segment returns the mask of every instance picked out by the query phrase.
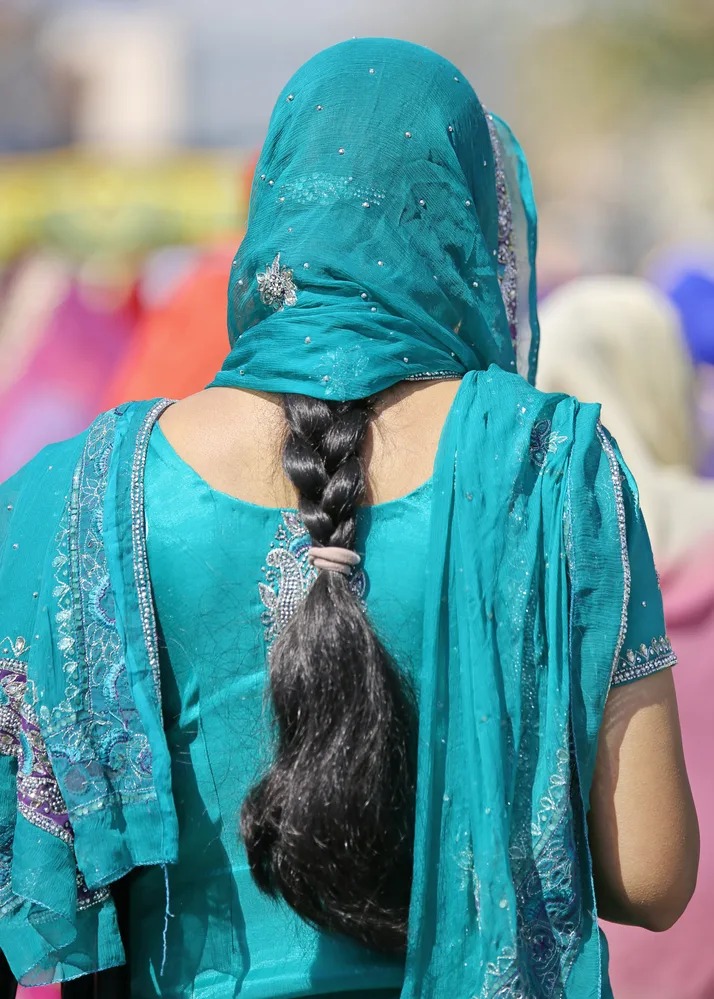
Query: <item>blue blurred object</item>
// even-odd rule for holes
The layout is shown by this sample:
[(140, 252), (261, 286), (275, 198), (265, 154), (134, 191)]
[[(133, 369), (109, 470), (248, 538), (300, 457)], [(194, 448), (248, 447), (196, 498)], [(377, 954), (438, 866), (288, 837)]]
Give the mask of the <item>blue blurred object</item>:
[(714, 365), (714, 278), (702, 272), (690, 271), (682, 274), (680, 279), (669, 291), (669, 295), (680, 311), (683, 328), (693, 361), (697, 364), (705, 363)]
[(659, 256), (648, 270), (648, 278), (667, 295), (679, 311), (683, 330), (694, 364), (714, 364), (714, 247), (710, 244), (690, 244), (670, 247)]

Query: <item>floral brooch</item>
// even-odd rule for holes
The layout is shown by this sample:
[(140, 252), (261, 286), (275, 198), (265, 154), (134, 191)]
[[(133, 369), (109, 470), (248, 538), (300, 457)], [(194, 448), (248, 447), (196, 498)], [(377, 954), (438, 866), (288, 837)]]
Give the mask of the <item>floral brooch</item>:
[(265, 271), (258, 273), (257, 278), (260, 295), (262, 302), (275, 311), (280, 311), (285, 307), (293, 306), (297, 303), (296, 286), (294, 282), (292, 269), (280, 266), (280, 253), (278, 253), (272, 263), (267, 266)]

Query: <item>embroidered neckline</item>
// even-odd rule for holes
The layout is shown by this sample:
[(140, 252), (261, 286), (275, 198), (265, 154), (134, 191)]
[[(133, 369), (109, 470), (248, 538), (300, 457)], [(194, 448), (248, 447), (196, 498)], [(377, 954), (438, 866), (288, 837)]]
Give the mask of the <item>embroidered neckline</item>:
[[(264, 627), (264, 638), (269, 651), (280, 633), (290, 619), (317, 576), (317, 571), (308, 563), (308, 551), (312, 544), (310, 536), (297, 512), (289, 510), (281, 510), (279, 523), (262, 569), (265, 579), (257, 584), (264, 609), (261, 619)], [(360, 600), (364, 600), (367, 585), (364, 571), (360, 568), (351, 575), (349, 585), (351, 590)]]

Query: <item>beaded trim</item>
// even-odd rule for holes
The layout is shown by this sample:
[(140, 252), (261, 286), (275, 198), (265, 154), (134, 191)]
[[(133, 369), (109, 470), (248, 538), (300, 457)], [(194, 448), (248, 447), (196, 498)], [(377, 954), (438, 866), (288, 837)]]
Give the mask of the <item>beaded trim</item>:
[(622, 684), (649, 676), (665, 668), (672, 667), (677, 664), (677, 658), (672, 648), (670, 640), (666, 635), (658, 638), (654, 638), (649, 645), (643, 644), (636, 650), (628, 649), (622, 656), (613, 675), (612, 682), (613, 686)]
[(559, 446), (568, 440), (567, 436), (562, 435), (552, 430), (552, 423), (550, 419), (543, 419), (536, 423), (532, 429), (529, 446), (529, 454), (531, 462), (539, 471), (543, 470), (547, 462), (548, 455), (556, 453)]
[(76, 873), (77, 895), (77, 911), (84, 911), (94, 906), (106, 901), (112, 896), (109, 888), (105, 886), (95, 889), (88, 889), (84, 877), (78, 869)]
[(516, 343), (518, 334), (517, 317), (518, 311), (517, 288), (517, 260), (514, 242), (513, 223), (513, 214), (503, 161), (503, 151), (491, 113), (485, 112), (494, 157), (496, 189), (498, 209), (498, 256), (500, 288), (509, 325), (512, 342)]
[(631, 572), (627, 540), (626, 516), (623, 495), (620, 465), (611, 442), (600, 421), (597, 423), (597, 433), (609, 464), (614, 493), (622, 562), (624, 587), (619, 633), (613, 660), (612, 673), (613, 678), (617, 669), (627, 632), (628, 612), (631, 588)]
[(131, 491), (131, 509), (134, 574), (145, 646), (155, 685), (159, 708), (161, 710), (161, 688), (156, 624), (149, 572), (146, 539), (144, 500), (144, 472), (147, 456), (150, 435), (154, 425), (164, 411), (172, 404), (172, 400), (162, 399), (151, 408), (145, 417), (137, 438), (132, 470)]
[(450, 371), (436, 371), (434, 372), (426, 372), (414, 374), (407, 376), (403, 381), (422, 381), (442, 379), (460, 379), (464, 376), (462, 373)]

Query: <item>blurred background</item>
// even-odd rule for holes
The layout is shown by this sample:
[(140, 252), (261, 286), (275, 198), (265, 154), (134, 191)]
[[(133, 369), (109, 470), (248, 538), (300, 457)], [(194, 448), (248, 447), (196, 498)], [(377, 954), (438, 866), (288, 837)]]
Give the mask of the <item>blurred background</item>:
[[(225, 0), (1, 0), (0, 19), (0, 479), (10, 473), (43, 443), (55, 393), (60, 404), (54, 435), (69, 434), (126, 390), (156, 389), (137, 375), (139, 350), (144, 366), (153, 364), (145, 326), (176, 319), (161, 312), (198, 269), (207, 267), (213, 280), (240, 239), (254, 155), (261, 143), (273, 101), (289, 75), (316, 50), (352, 35), (394, 35), (430, 45), (461, 66), (487, 104), (511, 122), (529, 155), (540, 212), (540, 282), (543, 295), (578, 275), (606, 272), (638, 273), (676, 285), (683, 258), (700, 260), (705, 278), (714, 267), (714, 7), (711, 0), (421, 0), (351, 0), (254, 3)], [(221, 359), (214, 340), (200, 374)], [(182, 395), (181, 377), (157, 385)], [(193, 291), (205, 309), (206, 274)], [(84, 362), (71, 374), (76, 353)], [(205, 325), (218, 321), (214, 308)]]
[[(714, 475), (714, 2), (710, 0), (376, 0), (271, 0), (267, 3), (226, 0), (0, 0), (0, 481), (46, 444), (82, 430), (98, 412), (128, 398), (186, 395), (206, 384), (226, 353), (225, 294), (229, 262), (242, 235), (252, 170), (274, 100), (290, 74), (317, 49), (355, 35), (392, 35), (427, 44), (460, 65), (486, 104), (513, 124), (531, 164), (540, 216), (539, 277), (543, 299), (577, 278), (599, 274), (640, 276), (669, 301), (676, 312), (692, 378), (682, 406), (691, 407), (697, 443), (687, 476), (700, 482)], [(616, 999), (714, 999), (714, 960), (709, 957), (714, 898), (710, 890), (704, 916), (687, 929), (689, 948), (660, 941), (648, 951), (636, 930), (613, 944)], [(692, 700), (712, 704), (709, 678)], [(631, 394), (659, 399), (658, 390), (644, 383)], [(656, 416), (667, 426), (671, 415), (660, 406)]]

